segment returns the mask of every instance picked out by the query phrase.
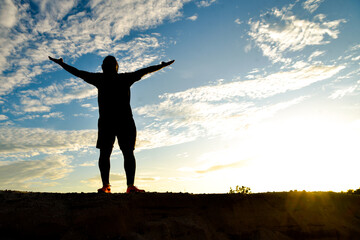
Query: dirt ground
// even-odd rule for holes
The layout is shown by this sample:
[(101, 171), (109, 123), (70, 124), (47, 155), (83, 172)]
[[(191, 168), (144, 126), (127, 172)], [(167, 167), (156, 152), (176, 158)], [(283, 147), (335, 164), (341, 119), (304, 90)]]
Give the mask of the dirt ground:
[(290, 239), (360, 239), (360, 195), (356, 195), (336, 193), (313, 192), (260, 193), (247, 195), (235, 194), (194, 194), (172, 193), (118, 194), (75, 193), (62, 194), (58, 193), (41, 193), (6, 191), (0, 191), (0, 238), (5, 240), (12, 239), (60, 239), (64, 240), (73, 239), (112, 239), (125, 240), (184, 239), (195, 240), (212, 239), (216, 240), (251, 239), (281, 240)]

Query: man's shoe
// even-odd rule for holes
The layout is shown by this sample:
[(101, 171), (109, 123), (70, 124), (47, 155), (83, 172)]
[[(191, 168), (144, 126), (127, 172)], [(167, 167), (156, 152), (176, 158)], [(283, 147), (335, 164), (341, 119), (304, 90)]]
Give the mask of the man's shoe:
[(144, 190), (138, 189), (136, 186), (128, 186), (126, 193), (143, 193), (146, 191)]
[(111, 190), (110, 185), (106, 185), (102, 187), (103, 188), (98, 189), (98, 193), (111, 193)]

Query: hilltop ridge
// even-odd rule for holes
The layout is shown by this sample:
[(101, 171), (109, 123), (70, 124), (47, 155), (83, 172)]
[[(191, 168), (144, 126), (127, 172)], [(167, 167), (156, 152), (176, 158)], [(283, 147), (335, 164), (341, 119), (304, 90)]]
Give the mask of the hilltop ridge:
[(325, 192), (299, 192), (261, 193), (244, 195), (238, 194), (194, 194), (172, 193), (118, 194), (75, 193), (42, 193), (7, 191), (0, 191), (0, 239), (25, 239), (29, 238), (40, 239), (136, 239), (140, 240), (149, 239), (279, 239), (352, 239), (360, 237), (360, 195), (355, 195)]

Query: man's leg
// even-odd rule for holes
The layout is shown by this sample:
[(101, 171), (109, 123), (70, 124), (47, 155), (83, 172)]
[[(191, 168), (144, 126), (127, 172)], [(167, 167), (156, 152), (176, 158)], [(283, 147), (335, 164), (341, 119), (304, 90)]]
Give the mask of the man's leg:
[(110, 165), (110, 156), (112, 152), (112, 148), (100, 148), (99, 166), (100, 171), (101, 175), (102, 183), (103, 181), (103, 186), (109, 185), (109, 181)]
[(130, 121), (124, 123), (123, 129), (120, 130), (122, 130), (118, 135), (117, 133), (119, 147), (122, 151), (124, 158), (124, 167), (126, 175), (128, 188), (127, 189), (126, 193), (137, 192), (146, 192), (143, 190), (138, 189), (134, 185), (135, 174), (136, 168), (136, 162), (134, 154), (134, 151), (136, 139), (136, 127), (133, 119), (131, 117)]
[(132, 149), (128, 148), (130, 149), (121, 149), (124, 157), (124, 167), (126, 175), (127, 181), (127, 185), (129, 186), (133, 186), (134, 184), (135, 175), (136, 167), (136, 162), (134, 154)]
[(134, 182), (136, 166), (136, 162), (134, 154), (132, 149), (130, 148), (126, 148), (126, 150), (122, 149), (123, 154), (124, 158), (124, 166), (126, 174), (127, 179), (127, 183), (128, 187), (126, 193), (132, 193), (141, 192), (145, 192), (144, 190), (138, 189), (138, 188), (134, 186)]

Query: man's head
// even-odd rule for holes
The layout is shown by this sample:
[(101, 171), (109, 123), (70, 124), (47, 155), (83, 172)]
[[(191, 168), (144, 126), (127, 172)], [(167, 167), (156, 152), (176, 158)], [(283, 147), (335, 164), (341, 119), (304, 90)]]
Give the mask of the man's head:
[(105, 57), (103, 61), (102, 68), (103, 72), (106, 73), (117, 73), (118, 71), (118, 64), (115, 57), (110, 55), (106, 57)]

